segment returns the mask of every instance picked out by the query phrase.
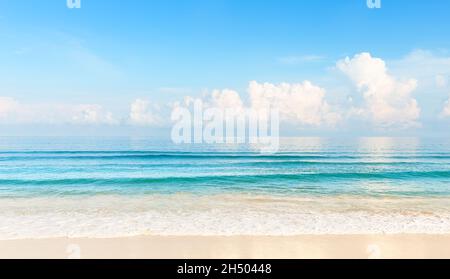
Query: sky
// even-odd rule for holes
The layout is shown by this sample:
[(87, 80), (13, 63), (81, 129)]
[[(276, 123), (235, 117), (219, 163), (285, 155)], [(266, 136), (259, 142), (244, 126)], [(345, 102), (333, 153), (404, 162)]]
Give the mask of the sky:
[(189, 106), (189, 100), (200, 99), (210, 106), (255, 108), (268, 103), (276, 105), (281, 110), (282, 134), (308, 136), (331, 134), (401, 136), (450, 135), (450, 0), (381, 0), (381, 9), (369, 9), (365, 0), (263, 0), (127, 0), (81, 0), (81, 9), (69, 9), (65, 0), (0, 0), (0, 135), (94, 135), (164, 134), (171, 127), (170, 112), (175, 106)]

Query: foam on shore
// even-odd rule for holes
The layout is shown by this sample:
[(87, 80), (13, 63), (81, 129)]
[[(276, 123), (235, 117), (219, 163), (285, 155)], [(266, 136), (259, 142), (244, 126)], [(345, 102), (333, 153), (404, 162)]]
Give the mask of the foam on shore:
[(175, 194), (173, 195), (153, 195), (129, 197), (122, 196), (66, 197), (27, 198), (19, 199), (2, 199), (0, 203), (0, 240), (17, 239), (33, 239), (63, 237), (77, 237), (100, 238), (152, 235), (176, 236), (185, 235), (210, 236), (254, 235), (289, 236), (296, 235), (353, 234), (450, 234), (450, 198), (380, 198), (341, 196), (337, 197), (282, 197), (239, 195), (203, 195)]

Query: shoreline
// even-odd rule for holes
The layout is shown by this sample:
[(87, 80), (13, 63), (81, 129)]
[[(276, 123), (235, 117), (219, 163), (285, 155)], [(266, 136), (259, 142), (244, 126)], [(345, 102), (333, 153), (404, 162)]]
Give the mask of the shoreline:
[(301, 197), (292, 196), (282, 197), (266, 195), (232, 194), (198, 195), (183, 193), (177, 193), (168, 195), (141, 195), (131, 196), (109, 195), (78, 197), (37, 197), (20, 199), (6, 198), (0, 201), (0, 240), (58, 238), (120, 238), (136, 236), (291, 236), (316, 235), (349, 235), (442, 234), (450, 234), (450, 197), (428, 198), (383, 198), (342, 196), (312, 197), (307, 196)]
[(379, 259), (386, 258), (390, 259), (405, 258), (414, 259), (429, 258), (433, 259), (450, 258), (450, 233), (439, 235), (411, 234), (385, 235), (312, 235), (290, 236), (146, 236), (115, 238), (63, 238), (16, 240), (0, 240), (0, 259), (12, 258), (17, 259), (29, 258), (36, 259), (121, 259), (204, 259), (320, 259), (324, 258), (343, 259)]

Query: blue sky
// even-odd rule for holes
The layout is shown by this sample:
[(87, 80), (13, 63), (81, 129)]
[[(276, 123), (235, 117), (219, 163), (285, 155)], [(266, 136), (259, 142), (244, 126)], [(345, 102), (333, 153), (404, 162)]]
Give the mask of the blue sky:
[[(80, 126), (99, 126), (125, 134), (129, 132), (129, 107), (137, 100), (145, 100), (142, 110), (161, 114), (162, 120), (171, 103), (181, 100), (186, 96), (200, 97), (215, 89), (232, 89), (239, 93), (243, 101), (247, 103), (247, 91), (251, 81), (276, 85), (281, 83), (300, 84), (307, 80), (326, 91), (326, 103), (341, 113), (340, 125), (345, 131), (359, 132), (366, 124), (356, 117), (347, 116), (353, 106), (371, 111), (363, 88), (359, 90), (351, 70), (360, 61), (354, 56), (363, 53), (370, 53), (367, 68), (374, 67), (377, 58), (384, 61), (391, 77), (399, 81), (414, 79), (418, 85), (408, 93), (392, 116), (405, 112), (410, 100), (417, 100), (421, 115), (412, 114), (400, 124), (383, 119), (381, 126), (370, 112), (363, 113), (375, 133), (390, 133), (394, 130), (429, 132), (449, 125), (443, 114), (450, 91), (447, 80), (450, 76), (450, 2), (445, 0), (382, 0), (382, 9), (368, 9), (365, 0), (351, 0), (333, 1), (325, 0), (295, 1), (169, 0), (81, 0), (82, 9), (67, 9), (66, 0), (0, 0), (0, 123), (4, 134), (15, 133), (24, 126), (37, 125), (28, 118), (36, 118), (33, 111), (52, 110), (94, 113), (85, 121), (75, 115), (62, 124), (51, 118), (58, 118), (59, 112), (53, 112), (38, 122), (39, 126), (63, 125), (66, 131), (81, 131)], [(337, 126), (307, 123), (300, 117), (285, 125), (301, 131), (335, 131)], [(356, 59), (348, 63), (347, 72), (336, 65), (347, 57)], [(387, 101), (395, 107), (400, 101)], [(166, 125), (148, 125), (148, 129)], [(348, 99), (359, 103), (349, 105)], [(75, 118), (81, 121), (70, 123)], [(372, 90), (383, 90), (376, 86)]]

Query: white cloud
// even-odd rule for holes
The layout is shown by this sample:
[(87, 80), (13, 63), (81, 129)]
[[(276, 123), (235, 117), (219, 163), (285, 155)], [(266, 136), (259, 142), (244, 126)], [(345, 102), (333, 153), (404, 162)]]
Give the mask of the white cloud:
[(204, 91), (203, 97), (199, 98), (194, 97), (190, 96), (185, 96), (182, 102), (175, 102), (171, 107), (190, 107), (197, 101), (201, 101), (203, 108), (231, 109), (232, 108), (238, 111), (241, 110), (246, 109), (245, 105), (241, 98), (240, 94), (236, 91), (228, 89), (219, 90), (215, 89), (210, 93)]
[(294, 124), (315, 126), (328, 125), (335, 125), (340, 119), (340, 115), (332, 110), (325, 98), (326, 93), (324, 89), (317, 86), (308, 81), (296, 84), (282, 83), (277, 85), (269, 83), (259, 83), (253, 80), (249, 86), (250, 103), (252, 108), (257, 109), (268, 107), (278, 108), (282, 119)]
[[(281, 120), (299, 126), (310, 126), (335, 125), (340, 119), (340, 115), (334, 111), (325, 99), (325, 90), (307, 81), (297, 84), (282, 83), (277, 85), (269, 83), (260, 83), (253, 81), (249, 83), (248, 92), (248, 102), (244, 102), (243, 99), (238, 92), (229, 89), (219, 90), (215, 90), (210, 94), (206, 94), (201, 100), (205, 108), (211, 108), (228, 109), (232, 108), (236, 111), (250, 110), (259, 111), (272, 108), (278, 110), (280, 114)], [(196, 99), (188, 96), (181, 105), (187, 107), (191, 106)], [(178, 102), (175, 106), (179, 106)]]
[(119, 124), (119, 121), (114, 118), (111, 112), (105, 111), (101, 106), (97, 105), (77, 105), (72, 107), (72, 114), (73, 114), (71, 122), (77, 124), (101, 124), (114, 125)]
[(397, 126), (408, 127), (417, 125), (420, 114), (420, 109), (417, 102), (411, 95), (418, 85), (416, 79), (411, 79), (400, 81), (389, 74), (385, 62), (381, 59), (372, 57), (369, 53), (362, 53), (356, 55), (352, 58), (347, 57), (346, 59), (342, 60), (337, 63), (337, 68), (347, 75), (355, 84), (359, 92), (363, 93), (365, 103), (364, 107), (359, 109), (360, 113), (369, 117), (375, 125), (384, 127)]
[(149, 101), (141, 99), (137, 99), (131, 104), (130, 113), (130, 121), (132, 125), (145, 126), (156, 126), (161, 124), (162, 120), (156, 112), (159, 111), (159, 107), (156, 105), (152, 105)]
[[(215, 90), (201, 97), (205, 107), (232, 108), (238, 110), (266, 108), (270, 107), (279, 109), (281, 122), (302, 126), (322, 127), (335, 125), (343, 120), (361, 119), (367, 124), (371, 122), (377, 127), (409, 127), (418, 125), (421, 113), (426, 120), (431, 113), (435, 118), (438, 111), (442, 111), (441, 116), (450, 117), (450, 97), (443, 107), (443, 92), (447, 91), (450, 81), (450, 57), (417, 49), (401, 59), (386, 62), (367, 53), (360, 53), (351, 58), (346, 58), (337, 62), (336, 67), (354, 82), (357, 93), (347, 89), (341, 77), (327, 84), (334, 95), (329, 96), (324, 87), (307, 81), (296, 83), (262, 83), (250, 81), (246, 95), (230, 89)], [(122, 123), (110, 112), (97, 104), (63, 104), (23, 103), (8, 97), (0, 97), (0, 123), (31, 123), (100, 125), (114, 125)], [(164, 118), (165, 108), (144, 99), (135, 99), (122, 117), (128, 125), (149, 126), (158, 126), (168, 124), (169, 120)], [(321, 56), (296, 56), (281, 58), (280, 62), (291, 64), (322, 59)], [(190, 89), (178, 88), (158, 88), (159, 93), (176, 93), (175, 97), (192, 94)], [(96, 64), (98, 69), (108, 68), (100, 61), (87, 55), (86, 60)], [(190, 106), (194, 98), (187, 96), (182, 106)], [(420, 100), (423, 110), (419, 107), (416, 97)], [(428, 94), (417, 94), (417, 97), (413, 96), (415, 92)], [(329, 76), (324, 81), (329, 82)], [(331, 104), (339, 104), (339, 107)]]
[(432, 76), (436, 74), (446, 74), (450, 73), (450, 57), (447, 56), (441, 53), (437, 53), (427, 50), (423, 50), (419, 49), (411, 52), (400, 60), (392, 61), (393, 68), (396, 70), (398, 69), (411, 74), (419, 76), (424, 75)]
[(441, 52), (434, 52), (427, 50), (422, 50), (414, 50), (404, 57), (398, 60), (389, 61), (390, 68), (394, 74), (402, 76), (408, 76), (418, 80), (420, 82), (420, 86), (426, 88), (428, 92), (432, 87), (443, 88), (448, 85), (448, 79), (450, 76), (450, 57)]
[(244, 106), (243, 102), (238, 92), (232, 90), (226, 89), (222, 90), (214, 90), (212, 93), (210, 102), (210, 106), (215, 107), (227, 109), (228, 108), (242, 109)]
[(101, 105), (85, 104), (46, 104), (38, 103), (30, 104), (22, 103), (12, 98), (6, 97), (0, 97), (0, 123), (5, 124), (72, 124), (95, 125), (103, 124), (108, 125), (115, 125), (120, 122), (114, 118), (111, 112), (104, 110)]

